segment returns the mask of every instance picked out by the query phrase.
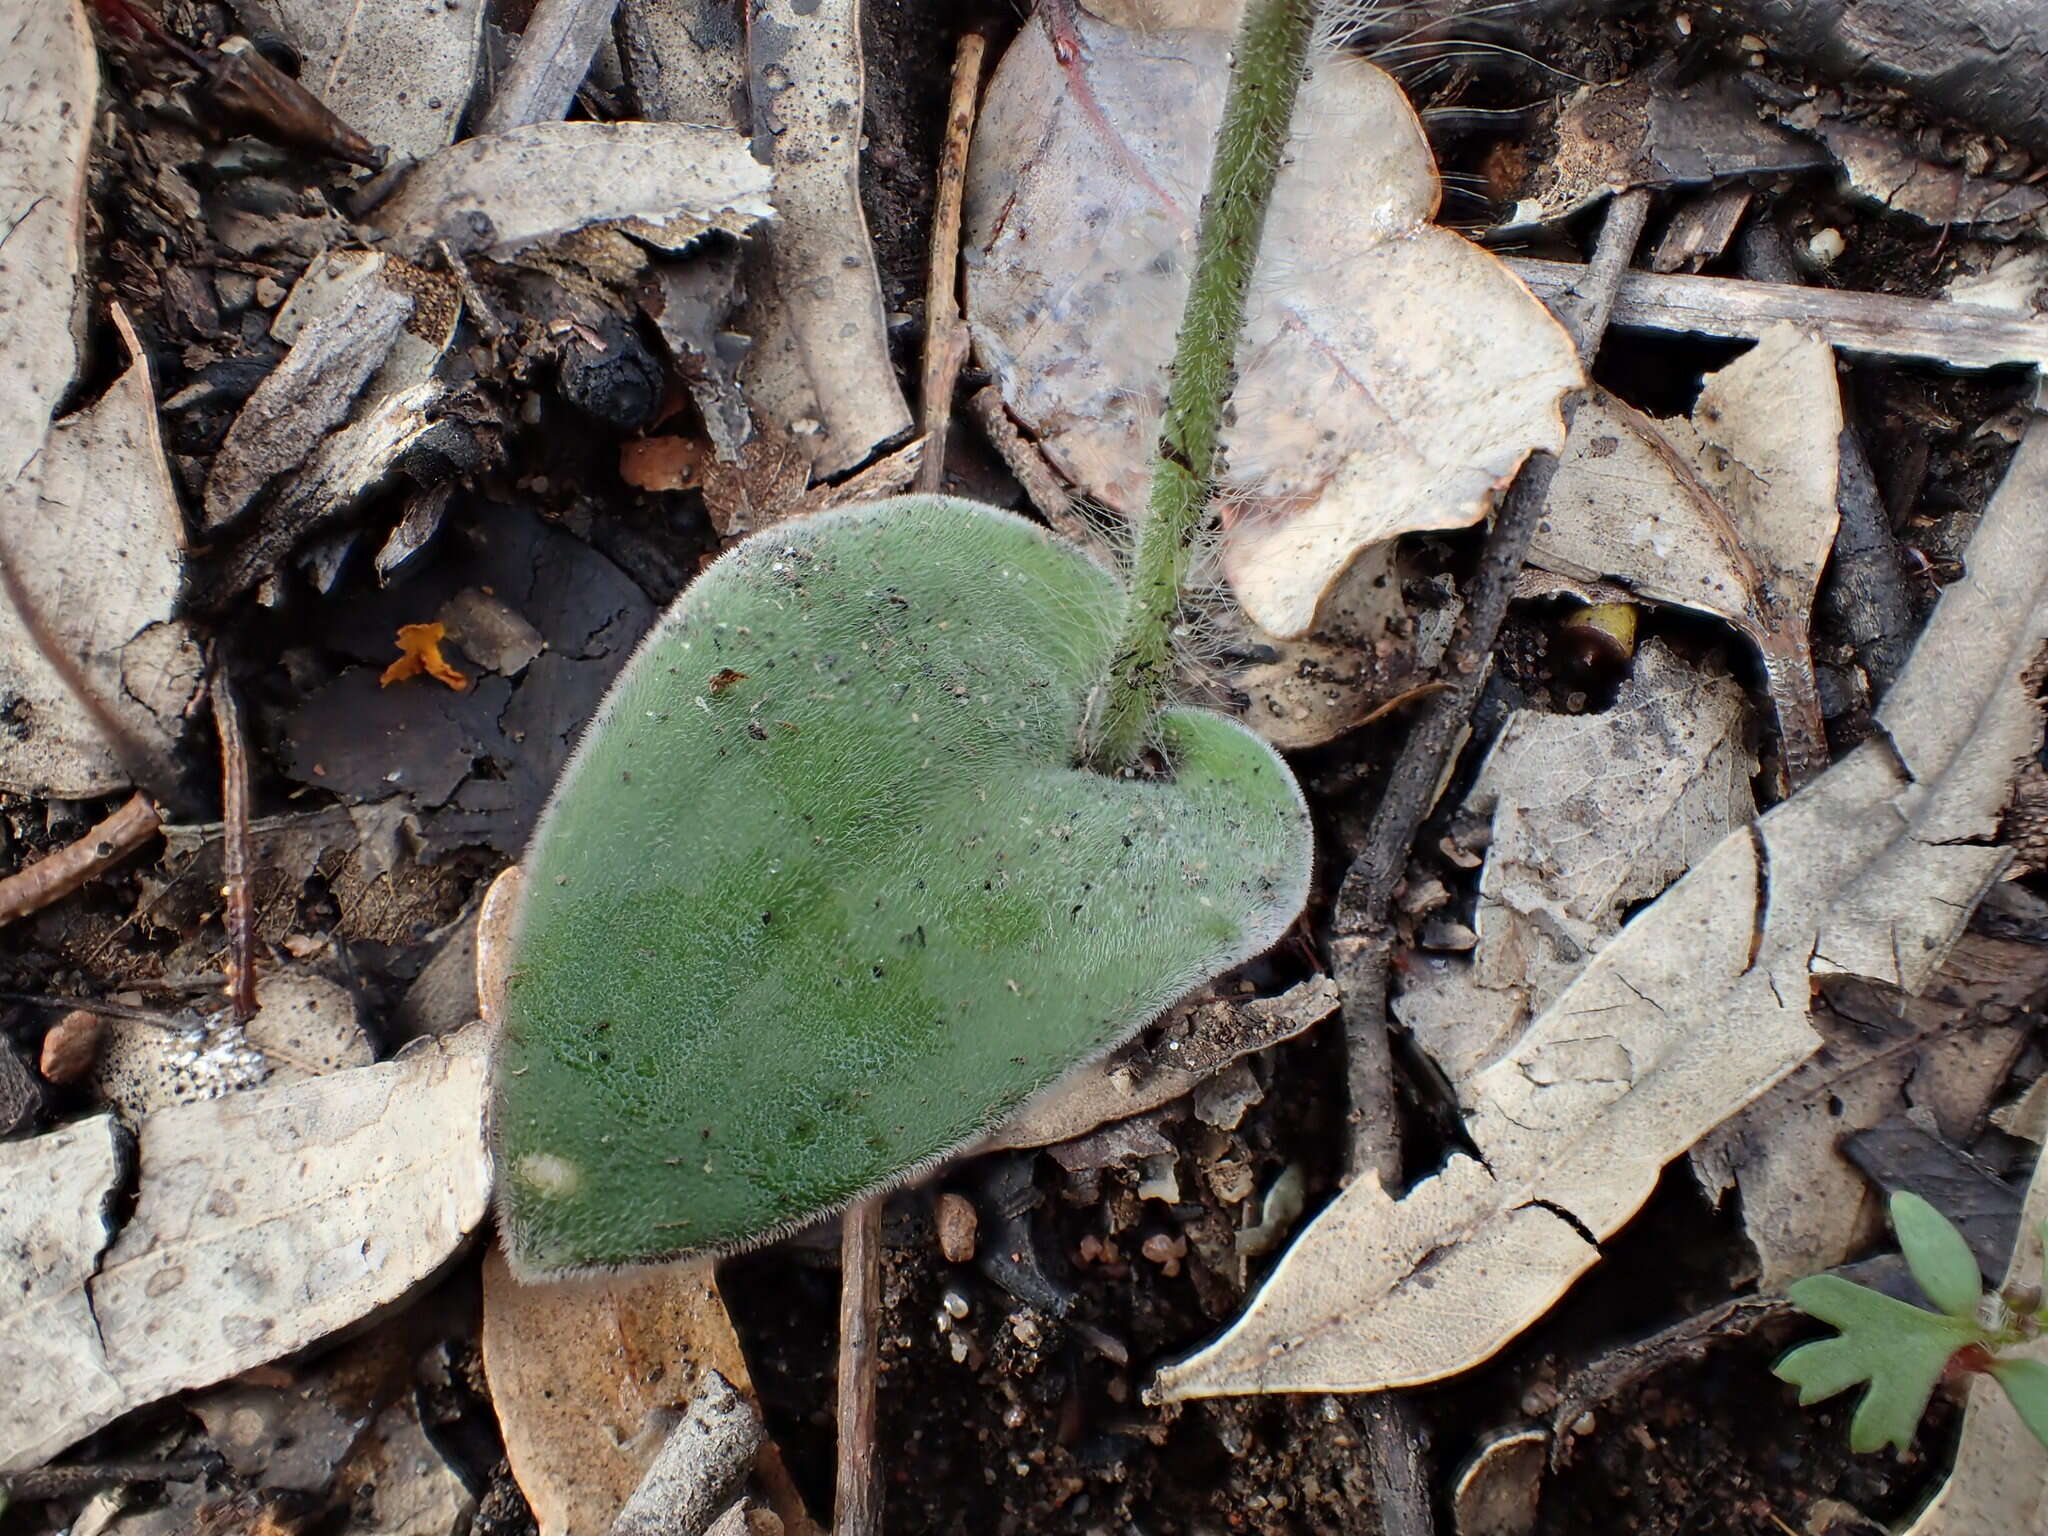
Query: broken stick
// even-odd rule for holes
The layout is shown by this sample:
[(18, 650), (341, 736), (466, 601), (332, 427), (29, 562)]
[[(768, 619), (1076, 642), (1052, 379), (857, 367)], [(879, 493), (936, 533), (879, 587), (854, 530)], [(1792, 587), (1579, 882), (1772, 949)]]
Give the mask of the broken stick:
[(955, 388), (968, 352), (968, 336), (958, 299), (959, 244), (966, 169), (986, 39), (976, 31), (961, 36), (954, 64), (942, 154), (939, 162), (926, 295), (926, 329), (920, 401), (920, 426), (929, 443), (913, 488), (924, 493), (941, 490)]
[(89, 830), (83, 838), (0, 880), (0, 924), (6, 924), (39, 910), (77, 890), (136, 851), (156, 834), (162, 823), (157, 809), (147, 796), (138, 792), (107, 818)]
[[(1931, 360), (1962, 371), (2048, 363), (2048, 322), (1980, 305), (1707, 276), (1636, 272), (1626, 273), (1613, 300), (1612, 323), (1619, 328), (1682, 332), (1732, 339), (1754, 339), (1782, 320), (1817, 331), (1840, 351), (1869, 357)], [(1542, 299), (1553, 304), (1588, 281), (1588, 269), (1576, 263), (1510, 257), (1506, 263)]]
[(851, 1206), (842, 1217), (840, 1336), (837, 1391), (838, 1435), (833, 1536), (881, 1536), (882, 1473), (877, 1453), (881, 1231), (882, 1196), (876, 1196)]
[(225, 671), (216, 660), (210, 681), (210, 696), (218, 734), (222, 761), (224, 919), (229, 944), (228, 993), (235, 1023), (246, 1024), (257, 1012), (254, 960), (255, 914), (250, 879), (252, 861), (251, 814), (248, 756), (238, 704)]
[(567, 112), (611, 26), (618, 0), (540, 0), (529, 17), (513, 61), (478, 125), (477, 135), (494, 134), (535, 122), (561, 120)]

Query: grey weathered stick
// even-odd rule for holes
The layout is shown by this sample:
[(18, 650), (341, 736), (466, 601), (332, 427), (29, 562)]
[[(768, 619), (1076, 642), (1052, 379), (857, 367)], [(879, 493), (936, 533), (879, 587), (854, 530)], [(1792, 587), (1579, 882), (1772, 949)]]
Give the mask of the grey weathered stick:
[(942, 154), (938, 169), (926, 297), (926, 329), (920, 403), (920, 426), (929, 443), (913, 489), (930, 492), (941, 489), (956, 383), (968, 352), (968, 337), (958, 300), (959, 244), (965, 176), (986, 39), (976, 31), (960, 38), (953, 70)]
[[(1339, 888), (1329, 945), (1333, 973), (1343, 993), (1351, 1126), (1348, 1166), (1353, 1177), (1371, 1173), (1391, 1190), (1399, 1190), (1402, 1170), (1386, 1018), (1393, 936), (1388, 910), (1409, 849), (1470, 719), (1502, 617), (1546, 501), (1558, 460), (1543, 453), (1527, 462), (1499, 510), (1458, 628), (1439, 668), (1447, 686), (1422, 704), (1375, 813), (1364, 847)], [(1383, 1528), (1388, 1536), (1426, 1536), (1434, 1529), (1421, 1417), (1400, 1394), (1379, 1394), (1359, 1407)], [(1648, 193), (1634, 190), (1612, 201), (1592, 262), (1577, 288), (1555, 306), (1588, 367), (1606, 329), (1616, 288), (1641, 236), (1649, 205)], [(1576, 392), (1563, 403), (1567, 426), (1584, 395)]]
[(0, 1473), (0, 1496), (29, 1500), (62, 1498), (116, 1484), (184, 1481), (199, 1478), (219, 1469), (217, 1459), (211, 1456), (187, 1456), (159, 1462), (137, 1461), (45, 1466), (12, 1473)]
[[(1708, 276), (1628, 272), (1615, 296), (1612, 323), (1618, 328), (1681, 332), (1733, 339), (1754, 339), (1782, 320), (1814, 329), (1841, 351), (1872, 358), (1933, 360), (1958, 369), (1973, 370), (2018, 364), (2040, 367), (2048, 360), (2048, 321), (1978, 305)], [(1507, 265), (1549, 303), (1585, 281), (1587, 268), (1575, 263), (1511, 257)]]
[(533, 122), (562, 120), (589, 71), (591, 64), (609, 31), (618, 0), (540, 0), (531, 13), (512, 63), (477, 127), (478, 135), (497, 133)]
[(738, 1491), (765, 1439), (757, 1412), (718, 1371), (705, 1372), (682, 1419), (673, 1428), (611, 1526), (612, 1536), (704, 1536)]
[(881, 1231), (881, 1196), (852, 1205), (842, 1217), (842, 1281), (837, 1396), (838, 1431), (833, 1536), (880, 1536), (883, 1485), (877, 1447)]
[[(1840, 440), (1838, 502), (1840, 522), (1818, 598), (1817, 609), (1851, 642), (1870, 680), (1873, 702), (1889, 685), (1908, 655), (1917, 625), (1889, 515), (1883, 503), (1868, 456), (1853, 425), (1844, 427)], [(1783, 231), (1767, 218), (1759, 218), (1743, 235), (1739, 246), (1744, 275), (1773, 282), (1796, 283), (1800, 275)]]
[(226, 672), (216, 663), (210, 683), (210, 695), (221, 749), (223, 817), (223, 890), (226, 928), (229, 944), (228, 991), (235, 1022), (246, 1023), (257, 1011), (255, 967), (255, 913), (250, 881), (252, 852), (248, 755), (238, 704)]
[(161, 820), (158, 810), (146, 795), (137, 792), (117, 810), (75, 842), (0, 880), (0, 926), (18, 919), (60, 900), (135, 852), (160, 830)]

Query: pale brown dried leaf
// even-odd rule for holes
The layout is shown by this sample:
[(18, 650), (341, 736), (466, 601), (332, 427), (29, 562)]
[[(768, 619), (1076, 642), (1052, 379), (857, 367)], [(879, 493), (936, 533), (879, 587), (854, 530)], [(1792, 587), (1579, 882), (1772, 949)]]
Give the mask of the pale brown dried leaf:
[(1690, 420), (1655, 421), (1604, 395), (1589, 401), (1576, 419), (1551, 490), (1548, 515), (1531, 545), (1530, 562), (1575, 578), (1612, 577), (1646, 597), (1718, 614), (1750, 636), (1763, 658), (1795, 783), (1825, 765), (1826, 753), (1809, 642), (1811, 607), (1837, 523), (1838, 444), (1843, 422), (1832, 349), (1816, 335), (1782, 323), (1767, 332), (1754, 349), (1709, 377)]
[[(482, 1132), (484, 1053), (481, 1032), (469, 1032), (389, 1062), (150, 1113), (138, 1125), (138, 1203), (108, 1247), (78, 1256), (63, 1295), (18, 1284), (27, 1249), (0, 1242), (1, 1340), (19, 1333), (16, 1296), (35, 1306), (39, 1368), (20, 1377), (43, 1390), (0, 1396), (0, 1471), (35, 1464), (134, 1407), (235, 1374), (305, 1347), (399, 1300), (442, 1269), (484, 1217), (491, 1178)], [(76, 1127), (8, 1147), (19, 1168), (9, 1187), (30, 1187), (75, 1156)], [(8, 1201), (0, 1212), (8, 1223), (48, 1221), (39, 1204)], [(64, 1190), (66, 1220), (93, 1209), (92, 1196)]]
[[(184, 562), (184, 521), (162, 446), (149, 368), (124, 312), (112, 314), (129, 355), (129, 366), (96, 402), (49, 428), (33, 468), (0, 493), (0, 560), (7, 560), (34, 615), (31, 623), (0, 593), (0, 694), (23, 701), (14, 707), (29, 730), (0, 753), (0, 788), (74, 798), (102, 794), (127, 785), (136, 753), (164, 761), (184, 731), (186, 712), (202, 681), (202, 659), (194, 630), (178, 613)], [(70, 678), (51, 665), (45, 645), (61, 650)], [(91, 690), (91, 701), (80, 699), (77, 683)], [(110, 724), (126, 741), (109, 739)]]
[[(1288, 639), (1310, 632), (1327, 594), (1362, 549), (1411, 531), (1475, 522), (1532, 450), (1560, 444), (1559, 400), (1581, 376), (1566, 333), (1494, 257), (1431, 223), (1440, 196), (1434, 163), (1414, 112), (1392, 79), (1353, 54), (1330, 54), (1316, 67), (1300, 118), (1310, 127), (1280, 176), (1239, 361), (1240, 379), (1224, 441), (1230, 499), (1221, 562), (1242, 605), (1261, 629)], [(1080, 16), (1081, 58), (1063, 68), (1042, 26), (1020, 32), (990, 85), (970, 167), (966, 221), (968, 316), (977, 347), (1010, 405), (1070, 482), (1126, 515), (1141, 510), (1177, 316), (1192, 263), (1194, 225), (1226, 77), (1227, 34), (1210, 31), (1128, 31)]]

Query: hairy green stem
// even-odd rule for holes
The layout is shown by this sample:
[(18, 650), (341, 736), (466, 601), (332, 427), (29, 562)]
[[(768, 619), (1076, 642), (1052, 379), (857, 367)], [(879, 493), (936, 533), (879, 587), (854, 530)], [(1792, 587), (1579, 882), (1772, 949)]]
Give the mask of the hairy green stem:
[(1272, 190), (1281, 164), (1321, 0), (1251, 0), (1236, 44), (1226, 103), (1200, 219), (1196, 261), (1172, 363), (1170, 392), (1152, 469), (1147, 512), (1133, 557), (1120, 639), (1108, 674), (1097, 690), (1086, 751), (1091, 764), (1102, 771), (1126, 771), (1137, 759), (1172, 677), (1172, 641), (1195, 543), (1212, 493), (1222, 416), (1235, 382), (1235, 356)]

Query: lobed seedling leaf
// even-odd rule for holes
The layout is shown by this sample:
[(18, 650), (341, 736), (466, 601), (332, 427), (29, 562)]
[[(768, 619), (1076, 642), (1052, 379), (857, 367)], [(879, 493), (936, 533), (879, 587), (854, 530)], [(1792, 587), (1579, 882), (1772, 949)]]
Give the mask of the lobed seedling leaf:
[(1890, 1215), (1907, 1264), (1922, 1293), (1942, 1312), (1957, 1318), (1976, 1318), (1983, 1299), (1979, 1265), (1966, 1240), (1952, 1223), (1924, 1198), (1907, 1191), (1897, 1191), (1890, 1200)]
[(557, 788), (528, 856), (491, 1103), (502, 1225), (515, 1269), (530, 1276), (746, 1247), (907, 1177), (962, 1147), (1072, 1068), (1120, 1043), (1187, 989), (1269, 946), (1306, 898), (1312, 836), (1301, 795), (1279, 757), (1231, 719), (1174, 708), (1153, 717), (1163, 774), (1107, 775), (1078, 766), (1086, 693), (1106, 669), (1123, 605), (1116, 579), (1075, 550), (1011, 514), (945, 497), (906, 497), (788, 523), (739, 544), (683, 594), (620, 676)]
[(1902, 1451), (1908, 1446), (1937, 1384), (1954, 1353), (1985, 1338), (1985, 1331), (1975, 1319), (1926, 1311), (1836, 1276), (1820, 1275), (1797, 1282), (1786, 1294), (1797, 1308), (1839, 1329), (1839, 1336), (1802, 1345), (1786, 1354), (1774, 1367), (1774, 1375), (1798, 1387), (1802, 1406), (1820, 1401), (1862, 1384), (1869, 1384), (1851, 1422), (1850, 1445), (1857, 1452), (1874, 1451), (1888, 1444)]

